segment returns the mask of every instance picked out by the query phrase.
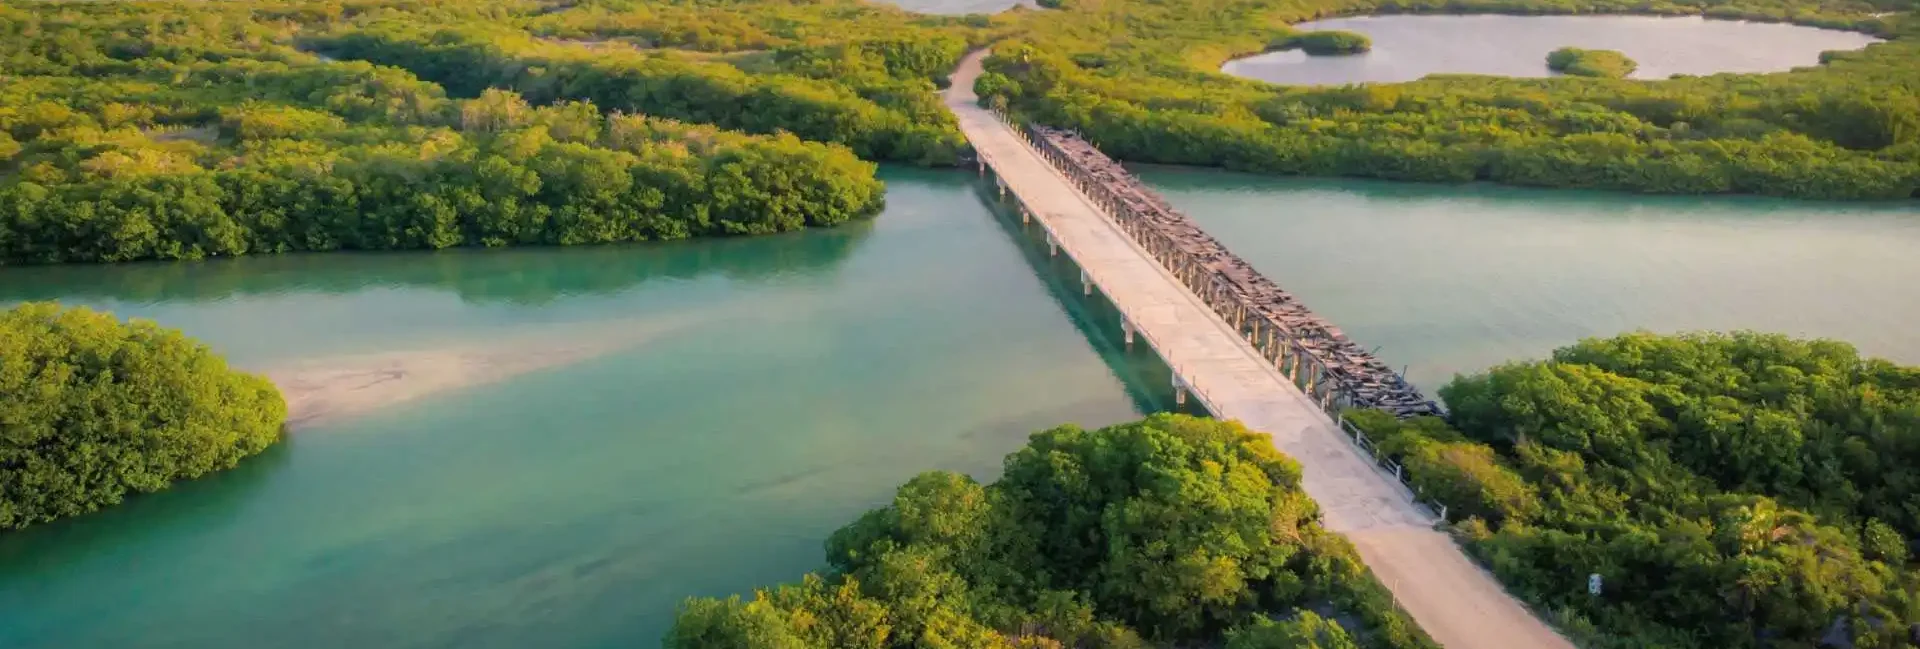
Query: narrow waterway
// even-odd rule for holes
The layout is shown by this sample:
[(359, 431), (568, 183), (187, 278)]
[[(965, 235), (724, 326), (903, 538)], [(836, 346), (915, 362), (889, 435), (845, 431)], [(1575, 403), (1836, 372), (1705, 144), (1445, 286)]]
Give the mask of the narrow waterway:
[(1920, 289), (1920, 203), (1874, 204), (1819, 203), (1748, 197), (1654, 197), (1615, 193), (1507, 188), (1487, 185), (1450, 186), (1328, 179), (1275, 178), (1207, 171), (1146, 168), (1141, 176), (1228, 246), (1354, 338), (1427, 388), (1505, 361), (1539, 357), (1577, 339), (1639, 329), (1659, 331), (1751, 329), (1849, 341), (1868, 354), (1920, 365)]
[(431, 359), (457, 352), (536, 360), (381, 408), (336, 414), (299, 428), (281, 445), (236, 470), (90, 516), (0, 536), (0, 647), (13, 649), (313, 647), (653, 647), (683, 597), (747, 592), (820, 565), (822, 540), (917, 472), (940, 467), (989, 477), (1031, 431), (1065, 422), (1100, 425), (1131, 418), (1164, 395), (1131, 388), (1118, 377), (1152, 360), (1094, 345), (1075, 323), (1100, 314), (1074, 304), (1078, 288), (1036, 268), (979, 196), (970, 174), (887, 170), (889, 209), (873, 223), (797, 235), (633, 247), (288, 256), (187, 264), (0, 269), (0, 300), (58, 299), (183, 328), (246, 367), (265, 370), (386, 354)]

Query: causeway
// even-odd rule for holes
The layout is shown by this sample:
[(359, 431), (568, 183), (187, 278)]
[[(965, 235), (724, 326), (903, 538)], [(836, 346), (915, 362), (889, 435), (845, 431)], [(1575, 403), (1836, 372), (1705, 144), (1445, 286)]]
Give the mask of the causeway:
[(1044, 227), (1049, 243), (1083, 269), (1088, 290), (1100, 290), (1124, 315), (1129, 334), (1141, 337), (1175, 370), (1177, 389), (1194, 397), (1218, 418), (1235, 420), (1270, 437), (1277, 448), (1303, 464), (1303, 487), (1322, 507), (1324, 525), (1352, 541), (1366, 563), (1426, 632), (1447, 649), (1573, 649), (1569, 643), (1508, 594), (1492, 576), (1471, 561), (1447, 535), (1434, 529), (1437, 519), (1393, 473), (1380, 467), (1348, 437), (1328, 408), (1342, 405), (1325, 386), (1339, 377), (1340, 363), (1294, 345), (1274, 343), (1275, 330), (1261, 331), (1254, 313), (1233, 312), (1231, 322), (1178, 275), (1195, 269), (1170, 269), (1102, 208), (1111, 197), (1095, 197), (1051, 162), (1032, 131), (1007, 124), (995, 112), (979, 106), (973, 89), (987, 51), (969, 53), (952, 77), (944, 100), (977, 153), (984, 174), (988, 169), (1021, 212)]

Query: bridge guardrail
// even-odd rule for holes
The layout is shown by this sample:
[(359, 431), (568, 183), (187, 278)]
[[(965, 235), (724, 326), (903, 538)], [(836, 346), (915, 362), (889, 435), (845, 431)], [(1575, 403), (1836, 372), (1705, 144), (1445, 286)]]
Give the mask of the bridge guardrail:
[[(1402, 465), (1381, 453), (1362, 431), (1344, 419), (1344, 410), (1362, 404), (1327, 363), (1279, 323), (1236, 299), (1235, 293), (1224, 286), (1227, 280), (1200, 260), (1187, 255), (1178, 242), (1122, 206), (1126, 204), (1102, 185), (1087, 182), (1070, 171), (1074, 162), (1031, 128), (1016, 122), (1002, 110), (990, 109), (993, 114), (1031, 146), (1050, 165), (1059, 170), (1075, 189), (1141, 248), (1227, 323), (1279, 373), (1299, 389), (1336, 423), (1344, 437), (1360, 452), (1369, 456), (1385, 474), (1392, 475), (1412, 499), (1427, 506), (1443, 524), (1448, 521), (1446, 505), (1425, 497), (1423, 491), (1414, 484)], [(1172, 369), (1176, 389), (1184, 388), (1211, 412), (1220, 412), (1204, 386), (1185, 376), (1182, 365), (1151, 334), (1136, 327), (1135, 333), (1146, 338)], [(1044, 219), (1036, 219), (1052, 242), (1062, 241)], [(1116, 304), (1126, 322), (1139, 321)], [(982, 162), (991, 166), (990, 155), (977, 150)]]

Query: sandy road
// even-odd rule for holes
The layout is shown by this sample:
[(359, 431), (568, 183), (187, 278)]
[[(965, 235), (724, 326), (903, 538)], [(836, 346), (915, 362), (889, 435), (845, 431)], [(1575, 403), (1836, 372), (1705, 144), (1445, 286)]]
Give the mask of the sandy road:
[(1451, 539), (1431, 528), (1433, 519), (1392, 476), (1386, 475), (1346, 442), (1334, 423), (1150, 257), (1007, 126), (979, 105), (972, 89), (986, 52), (968, 54), (954, 73), (945, 100), (967, 138), (1000, 179), (1041, 222), (1161, 354), (1182, 367), (1187, 379), (1198, 382), (1202, 398), (1211, 411), (1270, 435), (1276, 447), (1299, 460), (1304, 468), (1303, 487), (1322, 507), (1324, 526), (1352, 540), (1366, 563), (1428, 634), (1448, 649), (1572, 649), (1572, 645), (1506, 593), (1490, 574), (1476, 566)]

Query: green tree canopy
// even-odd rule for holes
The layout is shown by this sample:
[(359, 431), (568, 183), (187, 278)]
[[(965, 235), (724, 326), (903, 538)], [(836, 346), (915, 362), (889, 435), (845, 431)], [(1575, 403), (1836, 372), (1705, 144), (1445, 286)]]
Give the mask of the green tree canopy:
[(50, 303), (28, 303), (0, 313), (0, 530), (14, 529), (98, 510), (118, 503), (128, 495), (162, 490), (171, 484), (232, 467), (279, 440), (287, 409), (277, 390), (265, 378), (233, 371), (206, 347), (174, 331), (146, 322), (121, 323), (108, 315), (81, 308), (65, 309)]
[[(1910, 563), (1920, 524), (1920, 369), (1861, 357), (1847, 344), (1751, 333), (1662, 336), (1640, 333), (1586, 341), (1558, 350), (1548, 361), (1510, 364), (1452, 382), (1440, 392), (1452, 408), (1452, 425), (1433, 419), (1400, 422), (1374, 411), (1349, 416), (1405, 464), (1417, 487), (1470, 518), (1460, 527), (1474, 549), (1513, 590), (1543, 608), (1565, 611), (1572, 632), (1588, 634), (1596, 646), (1701, 648), (1806, 646), (1837, 632), (1858, 647), (1911, 647), (1920, 615), (1920, 575)], [(1602, 575), (1604, 595), (1588, 595), (1584, 575)]]
[[(749, 601), (698, 599), (687, 602), (665, 644), (672, 649), (792, 647), (845, 648), (1128, 648), (1229, 642), (1231, 647), (1408, 648), (1433, 646), (1395, 606), (1345, 541), (1318, 526), (1318, 507), (1299, 489), (1300, 467), (1273, 449), (1271, 440), (1233, 423), (1159, 414), (1143, 421), (1094, 430), (1065, 426), (1035, 434), (1027, 446), (1007, 457), (1003, 478), (988, 485), (947, 471), (922, 474), (900, 488), (890, 506), (870, 512), (832, 535), (827, 544), (828, 572), (762, 591)], [(1318, 609), (1337, 611), (1344, 623), (1315, 614)]]
[(1625, 78), (1634, 72), (1638, 64), (1620, 52), (1612, 50), (1593, 50), (1570, 47), (1563, 47), (1550, 52), (1546, 60), (1549, 69), (1565, 74), (1577, 76), (1609, 78)]
[[(1822, 199), (1912, 199), (1920, 186), (1920, 26), (1909, 0), (1666, 0), (1651, 3), (1632, 0), (1399, 0), (1385, 4), (1363, 0), (1106, 0), (1068, 3), (1058, 11), (1034, 12), (1009, 41), (996, 45), (978, 88), (984, 102), (1000, 102), (1025, 119), (1077, 130), (1118, 160), (1207, 166), (1259, 173), (1364, 177), (1432, 182), (1489, 181), (1517, 185), (1694, 194), (1746, 193)], [(1306, 38), (1285, 26), (1333, 16), (1378, 13), (1477, 13), (1521, 14), (1633, 13), (1789, 22), (1867, 32), (1891, 39), (1859, 50), (1825, 52), (1821, 64), (1773, 74), (1725, 74), (1657, 80), (1569, 77), (1509, 78), (1486, 75), (1433, 75), (1414, 82), (1349, 86), (1281, 86), (1221, 74), (1227, 61)], [(1602, 71), (1624, 77), (1624, 57)]]
[[(951, 165), (959, 150), (959, 134), (933, 92), (936, 82), (978, 29), (953, 18), (914, 22), (902, 11), (842, 2), (840, 9), (697, 5), (659, 9), (619, 2), (548, 7), (535, 3), (425, 5), (383, 0), (353, 5), (306, 2), (23, 4), (0, 5), (0, 264), (189, 259), (302, 250), (443, 248), (453, 246), (573, 245), (767, 233), (840, 224), (878, 212), (883, 189), (868, 158)], [(802, 36), (817, 29), (837, 35), (824, 44)]]
[(1283, 39), (1277, 43), (1277, 49), (1299, 49), (1310, 55), (1345, 55), (1363, 53), (1369, 51), (1372, 45), (1371, 41), (1366, 35), (1355, 32), (1339, 30), (1322, 30), (1299, 33)]

